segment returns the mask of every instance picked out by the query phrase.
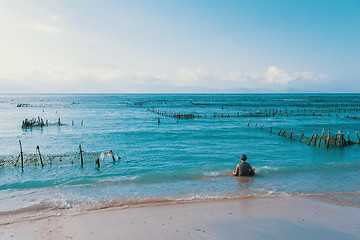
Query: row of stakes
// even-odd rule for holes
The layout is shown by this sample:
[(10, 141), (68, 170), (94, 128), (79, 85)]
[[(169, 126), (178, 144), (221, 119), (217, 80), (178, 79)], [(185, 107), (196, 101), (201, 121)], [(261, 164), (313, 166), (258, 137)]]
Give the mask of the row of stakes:
[[(22, 171), (24, 168), (24, 155), (23, 153), (21, 140), (19, 140), (20, 149), (20, 153), (21, 165)], [(39, 156), (40, 162), (42, 169), (44, 166), (44, 165), (39, 145), (37, 145), (36, 149)], [(81, 167), (83, 167), (84, 162), (83, 157), (83, 152), (80, 144), (79, 146), (80, 158), (81, 163)], [(100, 169), (100, 162), (99, 158), (95, 158), (95, 162)], [(115, 154), (110, 155), (112, 156), (113, 162), (116, 162), (114, 155)], [(120, 157), (119, 158), (120, 160)]]
[[(338, 141), (339, 143), (339, 148), (343, 147), (347, 145), (356, 144), (360, 144), (360, 138), (357, 131), (356, 132), (357, 137), (358, 139), (358, 143), (350, 141), (350, 134), (348, 131), (348, 141), (345, 140), (342, 130), (338, 130), (338, 134), (336, 134), (334, 138), (330, 138), (330, 131), (328, 131), (327, 137), (325, 134), (324, 129), (323, 127), (322, 133), (319, 138), (318, 146), (319, 148), (322, 140), (323, 138), (328, 149), (329, 147), (331, 139), (333, 141), (335, 146), (337, 146), (336, 142)], [(314, 131), (313, 135), (312, 136), (308, 142), (308, 146), (309, 145), (313, 142), (313, 146), (316, 146), (316, 143), (318, 138), (318, 134)], [(19, 140), (20, 150), (21, 166), (22, 170), (24, 166), (24, 160), (21, 140)], [(42, 168), (44, 167), (44, 166), (40, 150), (40, 148), (37, 144), (37, 151), (39, 155), (40, 161)], [(81, 166), (83, 166), (83, 157), (82, 152), (81, 145), (79, 145), (80, 157), (81, 162)], [(285, 128), (284, 131), (280, 130), (277, 135), (281, 136), (285, 136), (286, 132)], [(299, 143), (300, 142), (301, 142), (304, 137), (304, 131), (303, 131), (300, 137)], [(100, 162), (98, 158), (97, 159), (96, 157), (95, 162), (100, 168)], [(293, 130), (291, 130), (289, 137), (291, 140), (293, 137)], [(247, 126), (249, 127), (250, 125), (250, 120), (248, 120), (248, 122)], [(270, 130), (270, 134), (271, 134), (273, 129), (271, 126)], [(115, 158), (113, 154), (112, 157), (114, 162), (115, 162)], [(262, 124), (261, 129), (263, 129), (264, 125), (265, 124)], [(255, 127), (257, 127), (257, 122), (256, 120)]]
[[(322, 133), (318, 138), (318, 135), (315, 130), (310, 139), (306, 144), (316, 146), (317, 140), (318, 139), (319, 139), (318, 143), (318, 147), (320, 147), (322, 139), (323, 139), (325, 144), (328, 149), (330, 145), (331, 140), (333, 142), (334, 146), (341, 148), (346, 146), (349, 145), (356, 144), (360, 144), (360, 138), (358, 133), (356, 130), (357, 139), (358, 137), (358, 141), (357, 143), (350, 140), (350, 134), (348, 131), (348, 140), (346, 141), (343, 133), (340, 129), (336, 135), (332, 138), (329, 130), (327, 136), (326, 135), (323, 127)], [(293, 132), (293, 130), (291, 130), (290, 135), (286, 135), (286, 129), (283, 130), (280, 130), (277, 134), (277, 135), (285, 137), (289, 137), (290, 139), (294, 139)], [(301, 142), (304, 137), (304, 131), (302, 131), (299, 142)], [(271, 126), (270, 128), (270, 134), (274, 133), (273, 132), (273, 128)], [(247, 126), (250, 127), (250, 120), (248, 120)], [(265, 124), (262, 124), (260, 129), (263, 129), (264, 125)], [(256, 120), (255, 127), (257, 127), (257, 122)], [(338, 141), (338, 146), (337, 144)]]
[[(322, 139), (324, 140), (326, 147), (329, 148), (331, 140), (336, 147), (337, 145), (337, 141), (340, 148), (348, 145), (355, 144), (360, 144), (360, 140), (357, 130), (356, 134), (358, 138), (358, 143), (352, 142), (350, 139), (350, 134), (348, 131), (348, 140), (346, 141), (343, 133), (340, 129), (336, 135), (332, 139), (331, 136), (330, 131), (328, 131), (327, 137), (323, 129), (321, 134), (318, 138), (318, 135), (315, 130), (312, 136), (308, 142), (308, 145), (316, 146), (317, 141), (319, 138), (318, 146), (320, 147)], [(150, 111), (157, 114), (164, 116), (172, 117), (177, 118), (191, 118), (200, 117), (200, 114), (196, 115), (192, 114), (182, 114), (178, 113), (176, 114), (165, 112), (159, 110), (153, 109), (147, 109)], [(280, 130), (278, 133), (279, 136), (286, 136), (286, 128), (284, 131)], [(229, 112), (227, 116), (222, 114), (221, 116), (217, 116), (214, 113), (214, 117), (230, 117)], [(304, 131), (303, 131), (300, 138), (299, 142), (301, 142), (304, 137)], [(293, 130), (292, 129), (289, 136), (292, 140), (293, 136)], [(313, 112), (313, 116), (321, 116), (321, 110), (318, 115)], [(275, 109), (271, 109), (268, 111), (274, 113)], [(249, 115), (241, 115), (241, 117), (249, 117)], [(238, 112), (236, 117), (240, 117), (239, 112)], [(270, 129), (270, 133), (272, 133), (272, 126)], [(355, 114), (355, 116), (351, 118), (357, 118)], [(348, 114), (346, 117), (350, 118)], [(158, 122), (160, 125), (160, 118)], [(264, 123), (261, 127), (262, 130)], [(248, 127), (250, 123), (250, 119), (248, 125)], [(284, 112), (287, 113), (287, 111)], [(206, 112), (205, 115), (206, 118)], [(257, 127), (257, 121), (256, 124)]]
[[(49, 123), (49, 122), (46, 118), (45, 120), (39, 116), (36, 118), (27, 119), (27, 118), (22, 121), (22, 128), (25, 128), (40, 127), (52, 125), (55, 126), (62, 126), (67, 124), (62, 123), (60, 118), (58, 118), (57, 122), (53, 123)], [(85, 124), (83, 123), (85, 122), (81, 121), (81, 125)], [(72, 125), (74, 126), (74, 121), (72, 121)]]
[[(171, 113), (152, 108), (148, 108), (147, 110), (154, 113), (162, 116), (171, 117), (179, 119), (187, 119), (205, 117), (203, 118), (210, 117), (226, 118), (235, 117), (264, 117), (287, 116), (320, 116), (320, 117), (324, 116), (331, 117), (331, 114), (322, 111), (316, 112), (312, 110), (308, 110), (309, 114), (306, 114), (307, 110), (304, 110), (303, 115), (301, 110), (291, 110), (265, 109), (265, 111), (261, 110), (256, 111), (252, 112), (250, 109), (248, 113), (242, 114), (238, 111), (245, 111), (248, 109), (239, 109), (235, 115), (229, 113), (225, 114), (223, 112), (220, 114), (213, 113), (215, 114), (211, 115), (205, 113), (202, 115), (199, 113), (196, 114), (192, 113), (187, 114), (183, 113)], [(356, 112), (354, 116), (350, 116), (347, 112), (346, 118), (360, 119), (360, 117), (356, 117)], [(337, 117), (340, 115), (336, 114), (335, 116)]]

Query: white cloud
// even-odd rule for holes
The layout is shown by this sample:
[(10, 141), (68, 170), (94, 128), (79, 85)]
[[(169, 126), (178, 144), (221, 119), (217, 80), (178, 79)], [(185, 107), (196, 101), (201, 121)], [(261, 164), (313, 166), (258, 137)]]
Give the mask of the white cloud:
[(248, 81), (258, 79), (258, 74), (256, 73), (246, 73), (239, 71), (232, 71), (228, 73), (221, 76), (221, 79), (225, 82), (240, 83), (244, 83)]
[(327, 75), (323, 74), (315, 75), (311, 72), (308, 71), (304, 72), (297, 71), (293, 74), (285, 72), (285, 71), (281, 69), (274, 66), (270, 66), (267, 71), (264, 75), (267, 83), (274, 84), (278, 84), (285, 85), (296, 80), (309, 80), (314, 81), (320, 79), (327, 78)]
[(209, 76), (211, 74), (209, 72), (205, 70), (200, 68), (196, 69), (186, 68), (184, 68), (180, 70), (173, 76), (173, 83), (178, 86), (195, 85), (196, 85), (200, 82), (204, 80), (203, 79)]
[(284, 71), (283, 70), (273, 66), (270, 66), (265, 74), (268, 84), (269, 83), (286, 84), (294, 80), (295, 80), (295, 78)]
[(229, 74), (223, 78), (224, 80), (228, 79), (230, 81), (235, 82), (240, 80), (241, 81), (243, 79), (244, 75), (241, 71), (231, 71), (233, 72), (229, 72)]

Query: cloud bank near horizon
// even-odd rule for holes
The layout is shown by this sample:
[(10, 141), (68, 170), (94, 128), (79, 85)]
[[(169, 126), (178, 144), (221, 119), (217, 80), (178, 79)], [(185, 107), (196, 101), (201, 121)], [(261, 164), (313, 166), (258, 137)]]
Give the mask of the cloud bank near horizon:
[(287, 92), (292, 86), (292, 82), (297, 82), (297, 85), (305, 85), (323, 80), (326, 85), (327, 76), (323, 74), (315, 75), (311, 72), (297, 72), (289, 73), (274, 66), (269, 67), (264, 73), (246, 73), (239, 71), (221, 72), (202, 69), (183, 68), (171, 74), (166, 74), (146, 72), (140, 72), (136, 73), (117, 68), (110, 64), (102, 62), (88, 62), (86, 63), (79, 63), (76, 68), (72, 69), (52, 70), (42, 72), (38, 71), (22, 72), (18, 72), (3, 74), (0, 73), (0, 93), (84, 93), (88, 92), (95, 93), (127, 93), (164, 92), (168, 91), (173, 92), (211, 92), (244, 91), (251, 90), (256, 91)]

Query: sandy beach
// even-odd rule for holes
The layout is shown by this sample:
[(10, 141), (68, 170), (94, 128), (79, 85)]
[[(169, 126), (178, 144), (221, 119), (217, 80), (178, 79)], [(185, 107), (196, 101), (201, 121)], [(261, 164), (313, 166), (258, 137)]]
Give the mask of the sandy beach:
[(0, 239), (96, 239), (234, 239), (356, 239), (360, 239), (360, 232), (358, 220), (360, 219), (360, 209), (301, 197), (269, 197), (267, 198), (249, 198), (230, 200), (218, 200), (202, 202), (147, 204), (128, 207), (112, 208), (83, 212), (79, 214), (65, 214), (42, 219), (22, 221), (0, 225)]

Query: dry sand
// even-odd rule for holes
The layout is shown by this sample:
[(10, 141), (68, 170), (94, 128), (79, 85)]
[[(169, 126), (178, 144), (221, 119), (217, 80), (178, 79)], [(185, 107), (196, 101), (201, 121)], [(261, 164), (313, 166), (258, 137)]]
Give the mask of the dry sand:
[(231, 200), (218, 200), (203, 202), (150, 204), (125, 208), (111, 208), (102, 210), (90, 211), (75, 215), (70, 213), (38, 220), (26, 221), (0, 225), (0, 240), (13, 239), (84, 239), (88, 240), (95, 239), (205, 239), (336, 239), (360, 239), (360, 208), (341, 206), (321, 201), (298, 197), (271, 197), (269, 198), (251, 198)]

